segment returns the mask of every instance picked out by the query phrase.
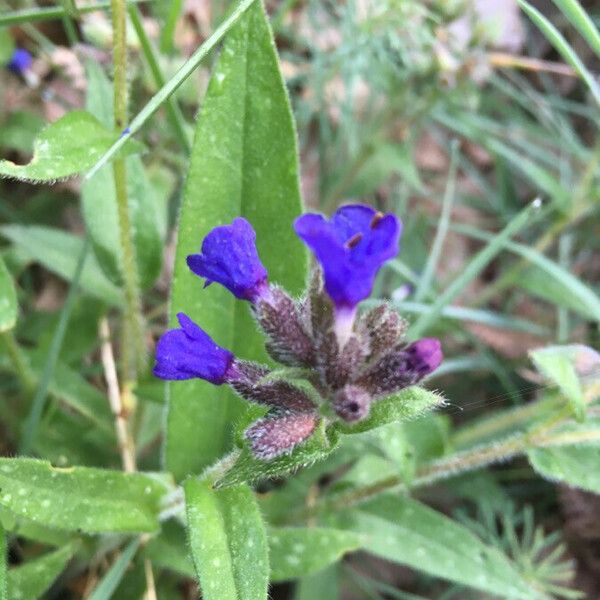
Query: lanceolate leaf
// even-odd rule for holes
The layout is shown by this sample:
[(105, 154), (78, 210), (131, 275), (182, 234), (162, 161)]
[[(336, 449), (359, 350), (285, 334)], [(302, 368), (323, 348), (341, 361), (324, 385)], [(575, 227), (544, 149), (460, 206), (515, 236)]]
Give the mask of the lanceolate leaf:
[(166, 491), (166, 486), (150, 475), (139, 473), (129, 473), (82, 467), (64, 469), (52, 467), (48, 462), (24, 458), (0, 458), (0, 506), (19, 516), (23, 516), (36, 523), (54, 528), (73, 531), (80, 530), (87, 532), (138, 532), (153, 531), (158, 528), (159, 503)]
[[(292, 222), (301, 211), (295, 132), (288, 99), (279, 69), (271, 32), (262, 5), (257, 1), (229, 33), (214, 71), (201, 111), (189, 168), (180, 220), (171, 302), (171, 324), (177, 312), (184, 311), (197, 321), (219, 344), (232, 350), (242, 358), (265, 360), (265, 354), (247, 305), (216, 284), (203, 290), (203, 282), (188, 270), (185, 256), (199, 251), (202, 239), (213, 227), (230, 222), (239, 214), (248, 219), (256, 229), (258, 250), (272, 281), (280, 283), (293, 294), (299, 293), (305, 281), (306, 255), (292, 231)], [(200, 381), (187, 381), (171, 384), (165, 455), (167, 467), (178, 478), (198, 471), (222, 455), (231, 442), (230, 426), (244, 406), (223, 387), (215, 387)]]
[(188, 531), (193, 560), (198, 576), (203, 597), (207, 600), (259, 600), (267, 598), (269, 567), (266, 535), (262, 518), (252, 490), (246, 485), (215, 491), (210, 482), (190, 478), (184, 485), (185, 490)]
[(17, 300), (16, 293), (12, 277), (0, 255), (0, 332), (10, 329), (14, 326), (17, 316)]
[[(122, 284), (122, 261), (116, 196), (112, 167), (108, 165), (98, 171), (92, 178), (85, 181), (82, 187), (82, 206), (83, 214), (98, 262), (105, 273), (114, 283)], [(139, 156), (127, 157), (127, 183), (132, 235), (136, 249), (136, 255), (142, 287), (150, 287), (158, 275), (161, 267), (163, 242), (158, 228), (157, 199), (147, 179), (145, 168)], [(101, 67), (95, 63), (90, 63), (87, 68), (88, 88), (87, 109), (109, 129), (113, 122), (112, 87)]]
[[(118, 137), (114, 132), (105, 128), (95, 117), (84, 111), (73, 111), (46, 127), (35, 141), (32, 160), (27, 165), (19, 165), (7, 160), (0, 160), (0, 176), (9, 177), (30, 182), (51, 182), (77, 174), (92, 167), (96, 162)], [(124, 153), (139, 152), (141, 148), (138, 142), (128, 143)]]
[(385, 559), (407, 565), (419, 571), (482, 590), (497, 597), (530, 600), (543, 597), (524, 580), (510, 561), (497, 549), (486, 545), (462, 525), (414, 500), (388, 494), (328, 519), (335, 525), (362, 534), (364, 549)]
[(8, 598), (15, 600), (38, 600), (64, 569), (73, 554), (74, 550), (72, 545), (68, 544), (62, 548), (9, 570), (8, 577)]
[(280, 581), (299, 578), (316, 572), (335, 562), (346, 553), (358, 549), (361, 544), (361, 535), (351, 532), (328, 528), (308, 527), (310, 528), (277, 528), (269, 531), (269, 542), (271, 562), (271, 581)]

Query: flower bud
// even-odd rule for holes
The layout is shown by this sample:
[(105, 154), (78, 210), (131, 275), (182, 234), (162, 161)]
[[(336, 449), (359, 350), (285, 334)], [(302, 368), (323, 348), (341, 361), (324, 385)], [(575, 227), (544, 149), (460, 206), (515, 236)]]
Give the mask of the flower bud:
[(308, 438), (316, 429), (318, 422), (318, 417), (313, 413), (290, 413), (279, 416), (266, 417), (257, 421), (245, 431), (245, 436), (248, 440), (253, 453), (256, 457), (265, 460), (269, 460), (290, 452), (300, 443)]
[(255, 307), (255, 315), (261, 328), (269, 338), (266, 345), (267, 350), (273, 359), (285, 365), (308, 367), (313, 366), (315, 361), (313, 344), (302, 322), (299, 310), (293, 300), (282, 290), (278, 288), (272, 288), (269, 300), (259, 300)]
[(369, 414), (371, 398), (367, 391), (358, 386), (352, 385), (347, 385), (333, 395), (333, 409), (340, 418), (347, 422), (353, 422), (362, 420)]
[(391, 309), (386, 304), (382, 304), (367, 312), (361, 320), (368, 333), (370, 351), (369, 355), (371, 359), (377, 358), (391, 349), (397, 346), (406, 327), (406, 322), (399, 316), (397, 312)]

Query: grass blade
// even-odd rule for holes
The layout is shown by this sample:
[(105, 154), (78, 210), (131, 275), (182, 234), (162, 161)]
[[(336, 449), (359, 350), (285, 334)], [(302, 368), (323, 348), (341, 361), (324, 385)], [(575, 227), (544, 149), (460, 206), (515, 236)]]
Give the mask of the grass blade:
[(600, 34), (590, 17), (577, 0), (553, 0), (554, 2), (571, 23), (586, 40), (600, 59)]
[(455, 188), (458, 157), (458, 140), (453, 140), (451, 144), (451, 150), (450, 163), (446, 188), (442, 205), (442, 210), (436, 233), (428, 259), (415, 292), (415, 301), (421, 301), (426, 297), (430, 289), (432, 280), (434, 275), (449, 226), (453, 201), (455, 193)]
[(563, 36), (558, 30), (544, 15), (525, 0), (517, 0), (523, 10), (540, 30), (548, 40), (561, 55), (578, 73), (587, 85), (594, 97), (597, 103), (600, 104), (600, 87), (590, 72)]
[(479, 252), (466, 266), (461, 273), (446, 289), (431, 306), (431, 310), (423, 315), (409, 328), (408, 335), (412, 338), (420, 337), (425, 331), (433, 325), (447, 305), (455, 299), (458, 295), (489, 263), (501, 250), (508, 239), (529, 223), (534, 213), (538, 211), (542, 202), (537, 198), (527, 207), (514, 217), (506, 227), (492, 238), (486, 247)]
[(89, 179), (120, 150), (130, 137), (139, 130), (142, 126), (179, 87), (191, 74), (208, 54), (221, 40), (256, 0), (242, 0), (235, 10), (221, 24), (205, 42), (200, 46), (177, 72), (150, 100), (131, 122), (129, 126), (124, 130), (123, 134), (99, 160), (96, 164), (88, 173), (85, 178)]
[(88, 600), (109, 600), (121, 581), (140, 544), (140, 538), (138, 537), (131, 541), (109, 570), (89, 597)]
[(72, 282), (66, 299), (60, 314), (60, 318), (51, 343), (48, 355), (37, 390), (35, 394), (29, 414), (24, 424), (24, 430), (20, 450), (20, 454), (27, 454), (35, 439), (47, 396), (48, 389), (60, 352), (77, 293), (80, 279), (89, 249), (89, 238), (86, 237), (76, 267)]

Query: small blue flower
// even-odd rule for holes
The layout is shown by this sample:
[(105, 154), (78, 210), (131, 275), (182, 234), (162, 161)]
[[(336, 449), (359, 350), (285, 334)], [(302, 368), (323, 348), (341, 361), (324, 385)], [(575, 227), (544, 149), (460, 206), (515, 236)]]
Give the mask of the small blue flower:
[(7, 66), (10, 70), (17, 74), (23, 74), (31, 65), (33, 60), (31, 54), (27, 50), (20, 48), (14, 49), (14, 51), (10, 61)]
[(267, 281), (267, 272), (259, 258), (255, 243), (256, 234), (250, 223), (243, 218), (239, 217), (233, 221), (231, 225), (219, 226), (210, 231), (203, 241), (202, 245), (201, 254), (193, 254), (187, 257), (187, 264), (194, 273), (206, 279), (206, 285), (215, 282), (219, 283), (225, 287), (237, 297), (255, 303), (261, 298), (269, 295), (269, 289)]
[(183, 313), (176, 315), (182, 329), (175, 329), (165, 332), (159, 340), (156, 350), (156, 363), (153, 371), (154, 375), (160, 378), (170, 380), (181, 380), (199, 377), (219, 386), (226, 381), (235, 356), (229, 351), (219, 346), (191, 319)]
[(329, 221), (319, 214), (306, 214), (296, 219), (294, 226), (297, 234), (313, 252), (321, 265), (324, 274), (325, 288), (335, 305), (337, 310), (353, 314), (357, 304), (369, 296), (372, 290), (376, 274), (385, 262), (398, 254), (401, 223), (393, 214), (383, 214), (368, 206), (356, 204), (340, 207)]

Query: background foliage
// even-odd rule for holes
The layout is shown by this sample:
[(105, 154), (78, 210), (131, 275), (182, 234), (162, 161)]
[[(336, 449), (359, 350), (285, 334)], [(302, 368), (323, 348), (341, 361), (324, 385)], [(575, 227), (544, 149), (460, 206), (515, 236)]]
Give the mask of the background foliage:
[[(211, 600), (278, 598), (594, 598), (600, 593), (598, 544), (600, 408), (598, 221), (600, 193), (598, 8), (592, 2), (507, 0), (407, 1), (243, 0), (239, 2), (113, 2), (3, 3), (0, 15), (0, 63), (7, 65), (16, 46), (29, 49), (35, 60), (26, 70), (0, 72), (0, 574), (0, 600), (46, 598), (195, 598)], [(209, 229), (243, 214), (256, 227), (259, 250), (273, 280), (299, 295), (306, 280), (307, 258), (290, 225), (305, 207), (329, 213), (345, 201), (363, 201), (399, 215), (404, 223), (401, 255), (386, 266), (366, 307), (386, 299), (410, 321), (409, 338), (432, 334), (442, 339), (446, 360), (422, 388), (411, 388), (376, 405), (367, 423), (333, 432), (322, 430), (290, 455), (265, 464), (239, 448), (239, 431), (258, 414), (229, 392), (196, 380), (165, 386), (149, 374), (154, 343), (180, 309), (192, 315), (218, 342), (244, 358), (267, 359), (246, 307), (215, 286), (205, 290), (184, 264)]]

